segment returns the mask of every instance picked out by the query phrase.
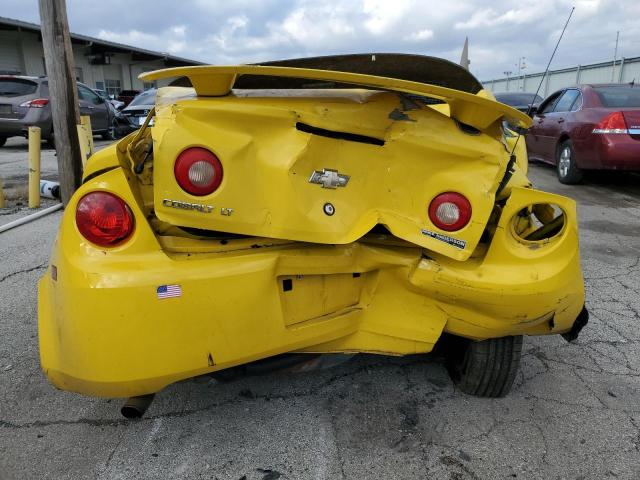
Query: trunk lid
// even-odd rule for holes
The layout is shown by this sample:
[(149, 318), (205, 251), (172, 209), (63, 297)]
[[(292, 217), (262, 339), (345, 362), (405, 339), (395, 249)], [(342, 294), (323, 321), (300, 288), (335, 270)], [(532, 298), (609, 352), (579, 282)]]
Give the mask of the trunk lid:
[[(140, 75), (144, 82), (174, 77), (186, 78), (197, 98), (179, 99), (185, 89), (158, 94), (153, 132), (153, 184), (155, 214), (160, 220), (176, 226), (262, 237), (329, 244), (353, 243), (380, 224), (398, 238), (459, 260), (467, 260), (478, 243), (494, 207), (496, 190), (504, 175), (509, 155), (501, 127), (503, 118), (525, 128), (532, 120), (521, 112), (493, 100), (481, 90), (477, 94), (436, 85), (360, 73), (279, 66), (205, 66), (168, 69)], [(189, 147), (206, 148), (222, 162), (222, 182), (214, 193), (200, 197), (188, 193), (179, 186), (174, 170), (177, 157)], [(471, 222), (456, 232), (443, 232), (429, 220), (429, 204), (439, 194), (452, 191), (464, 195), (472, 205)], [(254, 90), (232, 90), (235, 84), (249, 86)], [(274, 85), (270, 78), (287, 79)]]
[[(448, 105), (395, 93), (352, 89), (312, 91), (237, 91), (224, 97), (188, 99), (158, 107), (152, 132), (154, 141), (154, 210), (159, 219), (176, 226), (262, 237), (331, 244), (342, 244), (356, 241), (378, 225), (386, 227), (393, 235), (425, 248), (462, 260), (468, 258), (480, 239), (494, 206), (496, 188), (504, 173), (509, 154), (500, 139), (458, 123), (448, 115)], [(223, 165), (223, 182), (213, 194), (200, 197), (188, 194), (178, 186), (174, 173), (174, 161), (184, 149), (191, 146), (203, 147), (214, 153)], [(436, 195), (449, 191), (461, 193), (471, 202), (473, 211), (470, 223), (458, 232), (442, 232), (430, 222), (428, 212), (429, 204)]]

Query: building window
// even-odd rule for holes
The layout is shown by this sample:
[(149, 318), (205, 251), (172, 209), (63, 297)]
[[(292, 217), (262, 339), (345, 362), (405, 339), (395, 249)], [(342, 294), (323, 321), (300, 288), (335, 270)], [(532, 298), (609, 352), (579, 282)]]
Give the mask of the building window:
[(105, 88), (103, 88), (107, 91), (108, 95), (111, 95), (118, 96), (121, 90), (121, 84), (120, 80), (112, 79), (105, 79)]
[(98, 90), (104, 90), (104, 82), (100, 81), (96, 81), (95, 83), (97, 91)]
[(145, 90), (156, 88), (156, 82), (154, 81), (152, 82), (143, 82), (143, 90), (147, 91)]
[(75, 68), (76, 76), (76, 80), (83, 83), (84, 82), (83, 77), (83, 73), (82, 68), (78, 67)]

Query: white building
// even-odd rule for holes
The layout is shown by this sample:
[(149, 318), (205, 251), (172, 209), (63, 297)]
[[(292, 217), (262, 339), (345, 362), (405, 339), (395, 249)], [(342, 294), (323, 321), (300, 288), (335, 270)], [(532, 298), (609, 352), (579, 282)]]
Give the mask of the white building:
[[(202, 64), (196, 61), (77, 34), (71, 33), (71, 38), (77, 79), (91, 87), (104, 90), (116, 95), (122, 90), (134, 89), (141, 90), (153, 87), (154, 83), (143, 83), (137, 78), (140, 73), (163, 68)], [(0, 74), (17, 74), (35, 76), (42, 76), (46, 74), (40, 26), (36, 24), (0, 17)]]

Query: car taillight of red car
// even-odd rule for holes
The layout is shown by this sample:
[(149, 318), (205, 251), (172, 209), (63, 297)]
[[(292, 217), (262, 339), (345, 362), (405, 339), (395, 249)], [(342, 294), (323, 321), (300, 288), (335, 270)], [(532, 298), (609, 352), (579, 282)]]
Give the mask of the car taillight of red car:
[(629, 134), (629, 129), (622, 111), (618, 111), (609, 114), (595, 126), (592, 132), (594, 134)]

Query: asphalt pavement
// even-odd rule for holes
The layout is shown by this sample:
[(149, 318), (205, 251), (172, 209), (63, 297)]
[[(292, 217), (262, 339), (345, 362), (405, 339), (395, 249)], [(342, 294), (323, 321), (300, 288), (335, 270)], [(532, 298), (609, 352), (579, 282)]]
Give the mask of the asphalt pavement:
[[(36, 282), (44, 272), (61, 213), (0, 234), (0, 479), (218, 479), (222, 480), (327, 479), (640, 479), (640, 184), (633, 175), (594, 176), (581, 186), (560, 186), (549, 167), (532, 165), (531, 178), (539, 188), (574, 197), (579, 203), (581, 250), (591, 321), (575, 344), (568, 344), (559, 336), (526, 338), (520, 371), (511, 394), (502, 399), (479, 399), (455, 390), (440, 359), (429, 355), (402, 358), (362, 355), (332, 369), (293, 375), (274, 374), (227, 383), (183, 381), (160, 392), (142, 421), (127, 421), (119, 415), (121, 400), (94, 399), (53, 389), (39, 369), (36, 318)], [(0, 169), (5, 158), (0, 151)]]

